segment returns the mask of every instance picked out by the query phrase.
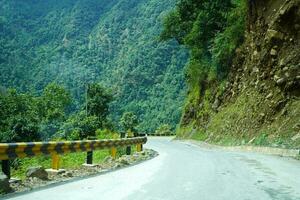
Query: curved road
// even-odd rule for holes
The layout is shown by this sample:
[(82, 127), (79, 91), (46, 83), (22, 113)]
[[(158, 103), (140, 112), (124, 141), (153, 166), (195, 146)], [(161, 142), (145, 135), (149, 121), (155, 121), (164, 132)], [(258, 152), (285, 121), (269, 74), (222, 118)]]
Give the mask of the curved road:
[(200, 147), (178, 141), (173, 141), (169, 138), (150, 138), (146, 146), (159, 152), (159, 156), (153, 159), (134, 166), (125, 168), (112, 172), (47, 188), (11, 197), (11, 199), (18, 200), (109, 200), (225, 200), (267, 200), (271, 199), (280, 200), (300, 200), (300, 162), (292, 159), (274, 156), (270, 156), (252, 153), (228, 152), (221, 150), (213, 150)]

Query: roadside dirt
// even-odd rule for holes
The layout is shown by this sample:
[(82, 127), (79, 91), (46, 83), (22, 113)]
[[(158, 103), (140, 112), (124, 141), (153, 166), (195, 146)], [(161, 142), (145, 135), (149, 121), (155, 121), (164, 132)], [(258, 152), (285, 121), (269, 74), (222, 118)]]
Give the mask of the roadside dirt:
[[(76, 170), (65, 170), (60, 173), (55, 174), (51, 173), (48, 174), (48, 180), (42, 180), (36, 177), (32, 178), (27, 178), (23, 181), (17, 181), (10, 183), (12, 189), (12, 193), (16, 193), (28, 191), (40, 188), (51, 185), (65, 182), (75, 180), (75, 179), (88, 177), (94, 175), (98, 175), (126, 167), (137, 164), (144, 161), (151, 159), (159, 154), (155, 151), (150, 149), (145, 149), (141, 152), (137, 152), (132, 155), (124, 155), (114, 160), (110, 157), (107, 157), (102, 163), (89, 166), (84, 166), (84, 165), (80, 168)], [(2, 195), (5, 196), (7, 195)]]

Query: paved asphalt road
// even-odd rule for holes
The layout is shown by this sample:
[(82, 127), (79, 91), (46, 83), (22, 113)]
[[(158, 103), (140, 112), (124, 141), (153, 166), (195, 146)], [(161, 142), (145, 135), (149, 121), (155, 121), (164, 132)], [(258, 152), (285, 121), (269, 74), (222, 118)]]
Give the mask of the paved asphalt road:
[(300, 200), (300, 161), (287, 158), (250, 153), (228, 152), (221, 150), (214, 150), (202, 148), (186, 143), (175, 141), (171, 141), (170, 138), (151, 138), (146, 147), (152, 148), (159, 152), (159, 156), (153, 159), (137, 165), (112, 172), (55, 186), (13, 197), (10, 199), (21, 200), (113, 200), (214, 200), (267, 200), (271, 199), (280, 200)]

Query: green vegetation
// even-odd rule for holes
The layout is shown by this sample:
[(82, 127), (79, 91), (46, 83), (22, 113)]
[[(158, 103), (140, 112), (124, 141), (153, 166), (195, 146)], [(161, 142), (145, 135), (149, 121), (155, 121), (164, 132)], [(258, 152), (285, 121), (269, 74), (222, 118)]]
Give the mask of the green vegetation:
[[(184, 138), (185, 137), (203, 141), (207, 141), (218, 144), (225, 145), (242, 145), (246, 144), (251, 145), (267, 146), (289, 148), (299, 148), (300, 145), (299, 140), (291, 140), (297, 130), (300, 114), (300, 103), (295, 100), (288, 104), (285, 110), (286, 113), (279, 112), (274, 115), (272, 109), (273, 109), (270, 105), (265, 103), (265, 96), (261, 94), (256, 90), (250, 87), (247, 91), (238, 96), (234, 103), (228, 105), (219, 112), (210, 112), (210, 122), (206, 124), (205, 128), (199, 126), (194, 128), (192, 124), (182, 127), (178, 131), (177, 135)], [(269, 123), (264, 123), (266, 120), (275, 118), (279, 120), (273, 120)], [(271, 113), (268, 115), (263, 113)], [(275, 98), (282, 98), (279, 96)]]
[(189, 89), (188, 95), (185, 108), (184, 115), (188, 114), (189, 116), (183, 116), (182, 125), (188, 124), (192, 120), (207, 119), (207, 116), (213, 111), (210, 106), (215, 97), (221, 95), (224, 90), (224, 82), (230, 69), (231, 64), (235, 53), (235, 49), (242, 43), (245, 28), (246, 8), (246, 2), (242, 0), (228, 0), (224, 1), (206, 0), (180, 0), (175, 8), (166, 18), (164, 22), (164, 30), (161, 35), (161, 40), (167, 40), (173, 38), (190, 49), (191, 55), (185, 74)]
[(87, 95), (88, 99), (85, 107), (83, 107), (75, 113), (72, 113), (69, 117), (68, 107), (72, 102), (70, 95), (63, 87), (53, 83), (50, 83), (44, 90), (40, 96), (34, 96), (30, 94), (20, 94), (15, 90), (11, 89), (3, 92), (0, 95), (1, 118), (0, 121), (0, 142), (18, 142), (60, 139), (67, 139), (72, 140), (92, 138), (96, 138), (96, 130), (108, 128), (109, 129), (113, 129), (113, 128), (108, 121), (109, 109), (109, 105), (112, 100), (111, 94), (99, 84), (90, 85)]
[[(135, 132), (153, 132), (160, 124), (167, 123), (174, 129), (179, 120), (186, 89), (184, 82), (183, 69), (189, 53), (175, 41), (160, 43), (157, 37), (161, 31), (162, 20), (168, 11), (174, 8), (176, 0), (161, 1), (157, 0), (75, 0), (53, 1), (38, 1), (0, 0), (0, 142), (19, 142), (47, 140), (71, 140), (92, 138), (107, 139), (120, 137), (117, 133), (122, 127), (117, 123), (122, 121), (124, 130)], [(22, 160), (14, 166), (19, 169), (13, 173), (21, 175), (28, 166), (41, 165), (48, 167), (50, 162), (49, 157)], [(65, 155), (62, 167), (68, 168), (82, 165), (85, 153)]]
[(34, 96), (30, 94), (19, 94), (15, 89), (11, 89), (4, 91), (0, 94), (0, 106), (1, 110), (0, 129), (0, 142), (17, 142), (34, 141), (43, 139), (47, 139), (58, 131), (60, 127), (66, 118), (66, 111), (68, 106), (71, 102), (69, 95), (64, 88), (51, 82), (44, 90), (41, 96)]
[[(12, 171), (12, 176), (18, 178), (23, 179), (25, 178), (27, 169), (34, 166), (41, 166), (47, 169), (51, 168), (51, 166), (52, 160), (50, 156), (38, 156), (38, 157), (19, 159), (18, 159), (14, 161), (13, 166), (15, 165), (15, 166)], [(61, 156), (60, 165), (62, 169), (77, 169), (81, 167), (84, 162), (85, 164), (86, 158), (86, 152), (81, 152), (79, 153), (72, 153)], [(103, 162), (104, 158), (110, 155), (108, 150), (101, 150), (99, 151), (94, 151), (93, 157), (94, 163), (99, 163)]]
[(162, 135), (172, 135), (172, 131), (171, 128), (168, 124), (164, 124), (162, 125), (156, 129), (155, 134)]
[[(113, 92), (114, 100), (111, 106), (110, 118), (114, 122), (118, 122), (124, 112), (134, 112), (140, 120), (138, 130), (145, 132), (153, 132), (161, 123), (168, 123), (174, 128), (179, 120), (185, 93), (185, 87), (183, 75), (183, 69), (188, 57), (188, 52), (174, 41), (160, 43), (157, 38), (162, 28), (162, 20), (168, 11), (174, 7), (176, 0), (90, 0), (38, 1), (0, 0), (0, 85), (6, 88), (15, 88), (20, 92), (25, 93), (29, 92), (39, 96), (49, 83), (54, 82), (67, 89), (74, 100), (68, 108), (68, 112), (75, 112), (81, 109), (85, 101), (85, 93), (87, 85), (93, 83), (99, 83)], [(51, 128), (45, 127), (45, 131)]]
[(177, 5), (176, 9), (172, 11), (164, 21), (164, 26), (165, 28), (161, 35), (161, 39), (166, 40), (170, 38), (174, 38), (179, 42), (187, 46), (191, 51), (191, 56), (187, 73), (187, 80), (191, 86), (195, 80), (192, 78), (199, 75), (198, 83), (205, 79), (211, 80), (216, 78), (221, 79), (225, 77), (228, 72), (236, 47), (242, 42), (244, 32), (245, 22), (246, 5), (245, 1), (239, 0), (232, 1), (232, 0), (221, 1), (209, 0), (181, 0)]
[(86, 107), (87, 116), (95, 116), (98, 120), (100, 124), (100, 127), (104, 127), (107, 122), (107, 118), (109, 114), (109, 104), (112, 102), (113, 98), (112, 94), (99, 84), (90, 84), (92, 85), (88, 85), (87, 92), (87, 109)]
[(63, 138), (67, 139), (72, 140), (86, 139), (87, 138), (91, 139), (96, 137), (96, 130), (101, 129), (108, 128), (113, 129), (113, 127), (110, 123), (108, 119), (109, 111), (109, 106), (113, 98), (110, 92), (107, 91), (104, 87), (99, 84), (89, 84), (86, 93), (86, 102), (85, 106), (83, 106), (81, 111), (70, 116), (70, 117), (63, 125), (57, 135), (58, 138)]
[(130, 112), (125, 112), (122, 117), (120, 123), (122, 126), (125, 132), (134, 133), (136, 135), (138, 133), (136, 129), (137, 126), (139, 122), (137, 117), (134, 113)]

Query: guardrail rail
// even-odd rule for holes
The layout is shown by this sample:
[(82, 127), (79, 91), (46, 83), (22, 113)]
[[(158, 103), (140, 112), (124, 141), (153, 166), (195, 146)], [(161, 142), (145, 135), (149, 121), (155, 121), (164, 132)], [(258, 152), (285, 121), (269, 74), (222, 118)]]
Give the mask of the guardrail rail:
[(173, 133), (171, 134), (158, 134), (155, 133), (151, 134), (147, 134), (147, 136), (176, 136), (175, 132), (173, 135)]
[(0, 143), (0, 157), (2, 168), (3, 173), (10, 179), (10, 168), (9, 161), (16, 158), (20, 158), (31, 157), (42, 155), (51, 155), (52, 159), (52, 170), (59, 170), (59, 156), (67, 153), (78, 152), (87, 152), (86, 164), (93, 164), (93, 151), (103, 149), (111, 149), (111, 155), (115, 160), (117, 151), (117, 147), (129, 147), (133, 145), (137, 145), (137, 151), (142, 151), (144, 145), (147, 141), (147, 137), (136, 137), (134, 138), (126, 138), (110, 140), (93, 140), (71, 141), (62, 141), (54, 142), (56, 141), (44, 142), (38, 142), (16, 143)]

